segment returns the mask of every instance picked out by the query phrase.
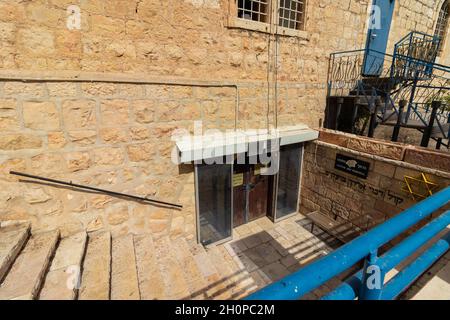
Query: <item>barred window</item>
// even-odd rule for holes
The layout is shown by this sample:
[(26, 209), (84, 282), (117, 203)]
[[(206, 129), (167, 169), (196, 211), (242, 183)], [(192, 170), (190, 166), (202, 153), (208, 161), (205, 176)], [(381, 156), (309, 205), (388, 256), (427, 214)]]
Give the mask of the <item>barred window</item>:
[(235, 1), (237, 12), (237, 18), (241, 21), (241, 25), (247, 28), (252, 28), (252, 26), (247, 23), (250, 21), (260, 22), (266, 24), (266, 25), (259, 24), (259, 30), (267, 29), (270, 25), (278, 25), (282, 30), (276, 29), (278, 33), (295, 35), (295, 32), (299, 30), (304, 30), (305, 22), (306, 0), (230, 0)]
[(268, 15), (268, 0), (237, 0), (238, 4), (238, 18), (262, 22), (269, 22)]
[(299, 30), (303, 29), (304, 15), (304, 0), (280, 0), (279, 15), (279, 25), (287, 28)]
[(441, 40), (439, 51), (442, 51), (445, 39), (447, 32), (448, 24), (450, 9), (450, 1), (446, 0), (443, 4), (439, 13), (435, 31), (435, 36), (438, 36)]

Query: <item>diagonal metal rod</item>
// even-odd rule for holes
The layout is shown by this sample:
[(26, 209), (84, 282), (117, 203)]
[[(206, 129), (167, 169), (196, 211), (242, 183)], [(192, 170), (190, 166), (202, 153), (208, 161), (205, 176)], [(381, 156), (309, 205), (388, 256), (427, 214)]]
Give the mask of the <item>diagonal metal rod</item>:
[(182, 205), (167, 202), (151, 199), (145, 197), (141, 197), (113, 191), (98, 188), (77, 184), (70, 182), (63, 181), (49, 178), (42, 177), (24, 173), (14, 171), (10, 171), (10, 174), (34, 179), (44, 181), (51, 182), (56, 184), (65, 185), (82, 189), (94, 191), (110, 195), (124, 197), (141, 201), (147, 202), (179, 208), (182, 208)]

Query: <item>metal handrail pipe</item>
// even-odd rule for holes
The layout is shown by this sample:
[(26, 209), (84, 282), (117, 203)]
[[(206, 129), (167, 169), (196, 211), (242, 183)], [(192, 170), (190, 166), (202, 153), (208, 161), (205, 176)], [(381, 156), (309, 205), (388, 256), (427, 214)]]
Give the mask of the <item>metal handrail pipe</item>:
[[(380, 267), (386, 273), (394, 268), (403, 261), (410, 256), (444, 229), (450, 224), (450, 211), (447, 211), (441, 215), (391, 249), (380, 257)], [(358, 296), (363, 274), (362, 270), (360, 270), (328, 294), (321, 299), (324, 300), (352, 300)]]
[(300, 298), (305, 294), (318, 287), (349, 268), (400, 234), (432, 214), (435, 211), (450, 202), (450, 186), (431, 196), (357, 238), (329, 254), (317, 260), (317, 261), (250, 295), (245, 299), (252, 300), (292, 300)]
[(407, 288), (436, 261), (448, 251), (450, 247), (450, 231), (445, 236), (438, 241), (423, 253), (413, 262), (406, 267), (388, 282), (384, 286), (381, 296), (381, 300), (393, 300), (403, 292)]

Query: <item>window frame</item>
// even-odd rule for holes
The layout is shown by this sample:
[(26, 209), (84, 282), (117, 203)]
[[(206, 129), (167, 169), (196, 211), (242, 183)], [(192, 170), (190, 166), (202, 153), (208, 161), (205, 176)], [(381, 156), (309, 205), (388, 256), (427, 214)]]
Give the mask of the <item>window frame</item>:
[(434, 34), (436, 37), (439, 30), (437, 29), (440, 27), (441, 17), (441, 12), (443, 11), (445, 4), (447, 7), (447, 15), (444, 19), (445, 27), (444, 25), (443, 32), (443, 36), (439, 45), (438, 54), (438, 58), (442, 54), (445, 48), (449, 32), (450, 20), (450, 2), (449, 0), (445, 0), (438, 7), (436, 20), (434, 28)]
[(237, 16), (238, 12), (238, 8), (236, 4), (236, 0), (229, 0), (228, 15), (228, 19), (226, 19), (226, 26), (229, 28), (235, 28), (248, 30), (284, 36), (304, 38), (308, 40), (309, 36), (307, 31), (308, 2), (308, 0), (304, 0), (304, 11), (303, 16), (302, 29), (295, 29), (284, 27), (279, 25), (279, 12), (276, 10), (278, 6), (277, 3), (281, 0), (268, 0), (268, 17), (270, 17), (269, 22), (262, 22), (251, 20), (242, 19)]

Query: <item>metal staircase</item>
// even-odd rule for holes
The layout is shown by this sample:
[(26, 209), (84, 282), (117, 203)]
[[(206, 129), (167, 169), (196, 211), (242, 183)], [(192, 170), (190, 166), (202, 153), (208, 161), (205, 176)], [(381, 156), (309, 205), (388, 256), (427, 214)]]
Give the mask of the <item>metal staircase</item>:
[(380, 125), (394, 126), (392, 140), (397, 141), (400, 128), (413, 128), (423, 133), (422, 146), (427, 146), (430, 139), (435, 139), (437, 148), (444, 146), (449, 148), (450, 126), (450, 67), (442, 65), (436, 63), (440, 40), (436, 37), (417, 32), (412, 32), (395, 44), (393, 56), (372, 50), (359, 50), (331, 53), (328, 77), (327, 107), (325, 124), (327, 128), (364, 135), (373, 136), (376, 128)]

